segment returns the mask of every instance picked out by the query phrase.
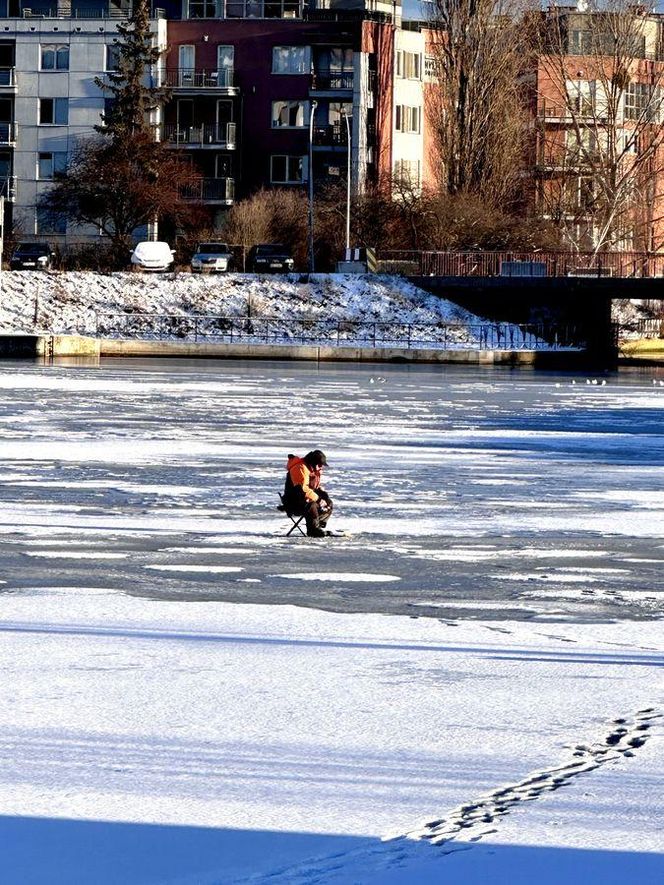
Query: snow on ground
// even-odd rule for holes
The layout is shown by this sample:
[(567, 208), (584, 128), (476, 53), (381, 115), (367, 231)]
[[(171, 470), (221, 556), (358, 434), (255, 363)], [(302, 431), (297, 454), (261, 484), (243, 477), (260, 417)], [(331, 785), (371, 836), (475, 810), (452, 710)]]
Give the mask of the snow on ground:
[[(2, 276), (2, 298), (0, 302), (0, 332), (31, 332), (35, 330), (58, 333), (101, 334), (113, 338), (128, 331), (148, 336), (155, 326), (144, 318), (152, 314), (180, 317), (220, 316), (253, 319), (257, 334), (262, 334), (261, 320), (267, 318), (278, 321), (269, 334), (284, 337), (297, 335), (299, 322), (314, 323), (320, 321), (430, 325), (436, 323), (471, 325), (484, 321), (449, 301), (433, 296), (399, 277), (389, 276), (320, 274), (265, 277), (251, 274), (196, 275), (190, 274), (145, 275), (128, 273), (100, 274), (88, 272), (45, 273), (27, 272), (5, 272)], [(479, 346), (481, 331), (466, 328), (447, 334), (448, 346)], [(159, 337), (181, 337), (182, 328), (159, 326)], [(523, 339), (517, 327), (505, 325), (502, 333), (517, 341)]]
[[(602, 387), (544, 373), (432, 367), (376, 367), (117, 361), (79, 368), (14, 363), (0, 366), (0, 669), (0, 864), (2, 885), (350, 885), (486, 885), (660, 885), (664, 879), (664, 629), (663, 391), (658, 370), (612, 374)], [(287, 522), (275, 509), (286, 452), (325, 447), (337, 524), (352, 536), (320, 542), (285, 536)]]

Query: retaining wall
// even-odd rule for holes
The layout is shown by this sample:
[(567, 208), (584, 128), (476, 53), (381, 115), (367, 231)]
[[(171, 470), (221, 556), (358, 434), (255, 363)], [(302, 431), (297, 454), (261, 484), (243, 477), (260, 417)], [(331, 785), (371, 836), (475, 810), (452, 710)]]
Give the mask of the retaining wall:
[(221, 344), (174, 341), (156, 341), (132, 339), (100, 339), (70, 335), (0, 335), (0, 358), (40, 358), (45, 359), (65, 357), (102, 358), (175, 358), (294, 360), (304, 361), (383, 362), (528, 366), (570, 368), (583, 365), (586, 355), (580, 351), (536, 351), (460, 350), (351, 347), (337, 347), (310, 345)]

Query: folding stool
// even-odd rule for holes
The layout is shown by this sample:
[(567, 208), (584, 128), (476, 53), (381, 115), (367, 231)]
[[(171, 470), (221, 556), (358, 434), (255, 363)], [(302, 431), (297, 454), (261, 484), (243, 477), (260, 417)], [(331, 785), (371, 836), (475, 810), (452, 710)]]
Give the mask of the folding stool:
[(300, 524), (304, 518), (304, 514), (300, 515), (294, 514), (287, 508), (284, 497), (281, 493), (279, 495), (281, 504), (277, 506), (277, 509), (285, 513), (293, 524), (288, 531), (286, 536), (290, 536), (296, 529), (300, 532), (300, 534), (306, 537), (306, 533), (302, 528)]

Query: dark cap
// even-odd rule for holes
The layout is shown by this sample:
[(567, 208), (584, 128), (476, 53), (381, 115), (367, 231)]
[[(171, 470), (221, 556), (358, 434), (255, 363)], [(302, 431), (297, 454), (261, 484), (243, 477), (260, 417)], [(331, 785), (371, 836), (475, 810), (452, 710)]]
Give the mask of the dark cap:
[(306, 455), (304, 460), (311, 464), (315, 466), (328, 466), (328, 462), (326, 456), (324, 452), (320, 450), (313, 450)]

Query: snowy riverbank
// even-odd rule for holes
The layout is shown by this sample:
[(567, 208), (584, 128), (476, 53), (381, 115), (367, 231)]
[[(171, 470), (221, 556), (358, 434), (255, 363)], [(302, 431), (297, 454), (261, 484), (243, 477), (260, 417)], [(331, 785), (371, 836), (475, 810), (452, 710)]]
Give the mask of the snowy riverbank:
[(245, 274), (195, 276), (191, 274), (145, 275), (127, 273), (103, 274), (77, 272), (59, 273), (6, 272), (2, 275), (0, 307), (0, 331), (45, 331), (59, 333), (95, 334), (98, 315), (153, 314), (183, 316), (276, 317), (285, 322), (317, 319), (405, 323), (478, 323), (478, 318), (451, 302), (436, 297), (395, 276), (316, 275), (309, 278), (297, 274), (269, 277)]

